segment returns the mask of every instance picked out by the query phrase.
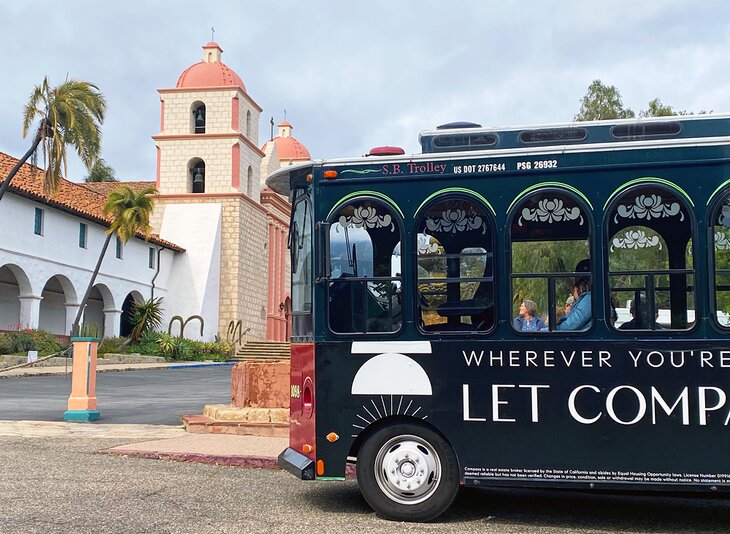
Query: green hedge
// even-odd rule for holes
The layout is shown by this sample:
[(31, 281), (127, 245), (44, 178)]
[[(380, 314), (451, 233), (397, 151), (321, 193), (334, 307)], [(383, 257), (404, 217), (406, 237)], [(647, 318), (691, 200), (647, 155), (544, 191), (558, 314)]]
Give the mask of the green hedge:
[(29, 351), (33, 350), (38, 351), (40, 355), (47, 355), (62, 351), (65, 347), (62, 346), (55, 335), (46, 331), (30, 329), (16, 332), (4, 333), (0, 333), (0, 354), (25, 354)]
[(202, 342), (171, 336), (165, 333), (161, 333), (147, 330), (143, 333), (137, 343), (127, 345), (119, 352), (147, 354), (164, 357), (171, 360), (203, 361), (207, 360), (218, 361), (227, 361), (232, 353), (232, 348), (229, 344), (222, 342)]

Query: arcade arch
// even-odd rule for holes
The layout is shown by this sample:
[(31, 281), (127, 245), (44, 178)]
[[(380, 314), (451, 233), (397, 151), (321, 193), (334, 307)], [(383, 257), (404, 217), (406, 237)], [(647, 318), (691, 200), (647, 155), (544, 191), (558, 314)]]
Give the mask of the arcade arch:
[(39, 313), (38, 328), (60, 335), (68, 335), (78, 306), (76, 291), (71, 281), (65, 275), (55, 275), (46, 282), (41, 293), (41, 299), (39, 307)]

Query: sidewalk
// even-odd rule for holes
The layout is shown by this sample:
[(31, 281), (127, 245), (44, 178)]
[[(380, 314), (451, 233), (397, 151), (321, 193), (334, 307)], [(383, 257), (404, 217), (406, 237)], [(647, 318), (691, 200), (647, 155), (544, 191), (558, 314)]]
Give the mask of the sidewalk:
[(119, 456), (208, 463), (222, 465), (276, 468), (276, 457), (288, 446), (288, 438), (255, 436), (251, 435), (190, 434), (178, 427), (158, 425), (83, 423), (32, 421), (0, 421), (0, 436), (31, 437), (72, 437), (130, 439), (129, 444), (102, 449), (98, 453)]
[[(196, 367), (219, 366), (231, 366), (238, 362), (223, 362), (176, 361), (172, 362), (143, 363), (101, 364), (97, 365), (97, 372), (126, 371), (144, 370), (170, 368), (170, 369)], [(0, 370), (0, 379), (5, 378), (9, 378), (33, 376), (70, 375), (72, 367), (70, 358), (67, 366), (31, 367), (20, 368), (7, 371)]]

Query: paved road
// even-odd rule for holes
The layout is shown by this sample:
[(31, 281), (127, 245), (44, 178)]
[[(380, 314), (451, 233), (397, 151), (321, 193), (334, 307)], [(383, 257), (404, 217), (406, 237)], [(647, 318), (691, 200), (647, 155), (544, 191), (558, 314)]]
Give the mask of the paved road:
[[(180, 415), (184, 413), (201, 413), (205, 404), (230, 403), (231, 366), (209, 366), (211, 367), (175, 368), (145, 371), (107, 372), (97, 374), (97, 394), (98, 406), (102, 416), (100, 423), (127, 423), (180, 425)], [(24, 420), (57, 421), (62, 420), (70, 390), (70, 376), (39, 376), (35, 377), (9, 378), (0, 380), (0, 420)]]
[(693, 500), (668, 496), (656, 498), (543, 491), (463, 491), (452, 510), (436, 524), (419, 525), (391, 523), (375, 517), (361, 497), (355, 482), (301, 482), (280, 471), (126, 458), (95, 454), (98, 449), (123, 444), (123, 440), (86, 438), (0, 437), (0, 504), (0, 533), (88, 533), (129, 532), (171, 533), (326, 532), (365, 532), (369, 533), (422, 532), (554, 533), (561, 532), (728, 532), (730, 528), (730, 500), (716, 498)]

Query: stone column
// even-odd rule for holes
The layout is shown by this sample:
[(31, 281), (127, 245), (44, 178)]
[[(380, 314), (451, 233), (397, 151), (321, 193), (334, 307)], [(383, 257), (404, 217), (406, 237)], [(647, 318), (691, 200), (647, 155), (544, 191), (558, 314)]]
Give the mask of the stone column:
[(70, 335), (74, 320), (78, 311), (79, 307), (79, 303), (66, 303), (65, 306), (65, 328), (64, 335)]
[(103, 308), (104, 316), (104, 331), (103, 333), (104, 337), (115, 337), (119, 336), (122, 310), (111, 308)]
[(20, 316), (19, 321), (22, 328), (28, 328), (37, 329), (39, 325), (40, 308), (40, 304), (42, 297), (38, 295), (19, 296), (20, 304)]
[(286, 275), (286, 242), (287, 234), (286, 230), (283, 226), (279, 228), (280, 243), (277, 251), (279, 276), (278, 287), (278, 304), (277, 304), (279, 320), (277, 341), (285, 341), (285, 310), (278, 307), (284, 304), (286, 291), (285, 290), (287, 282)]
[(275, 288), (273, 282), (275, 276), (276, 240), (276, 236), (274, 224), (272, 219), (267, 216), (268, 242), (268, 246), (267, 255), (268, 259), (267, 288), (267, 308), (266, 331), (266, 340), (274, 340), (274, 324)]

